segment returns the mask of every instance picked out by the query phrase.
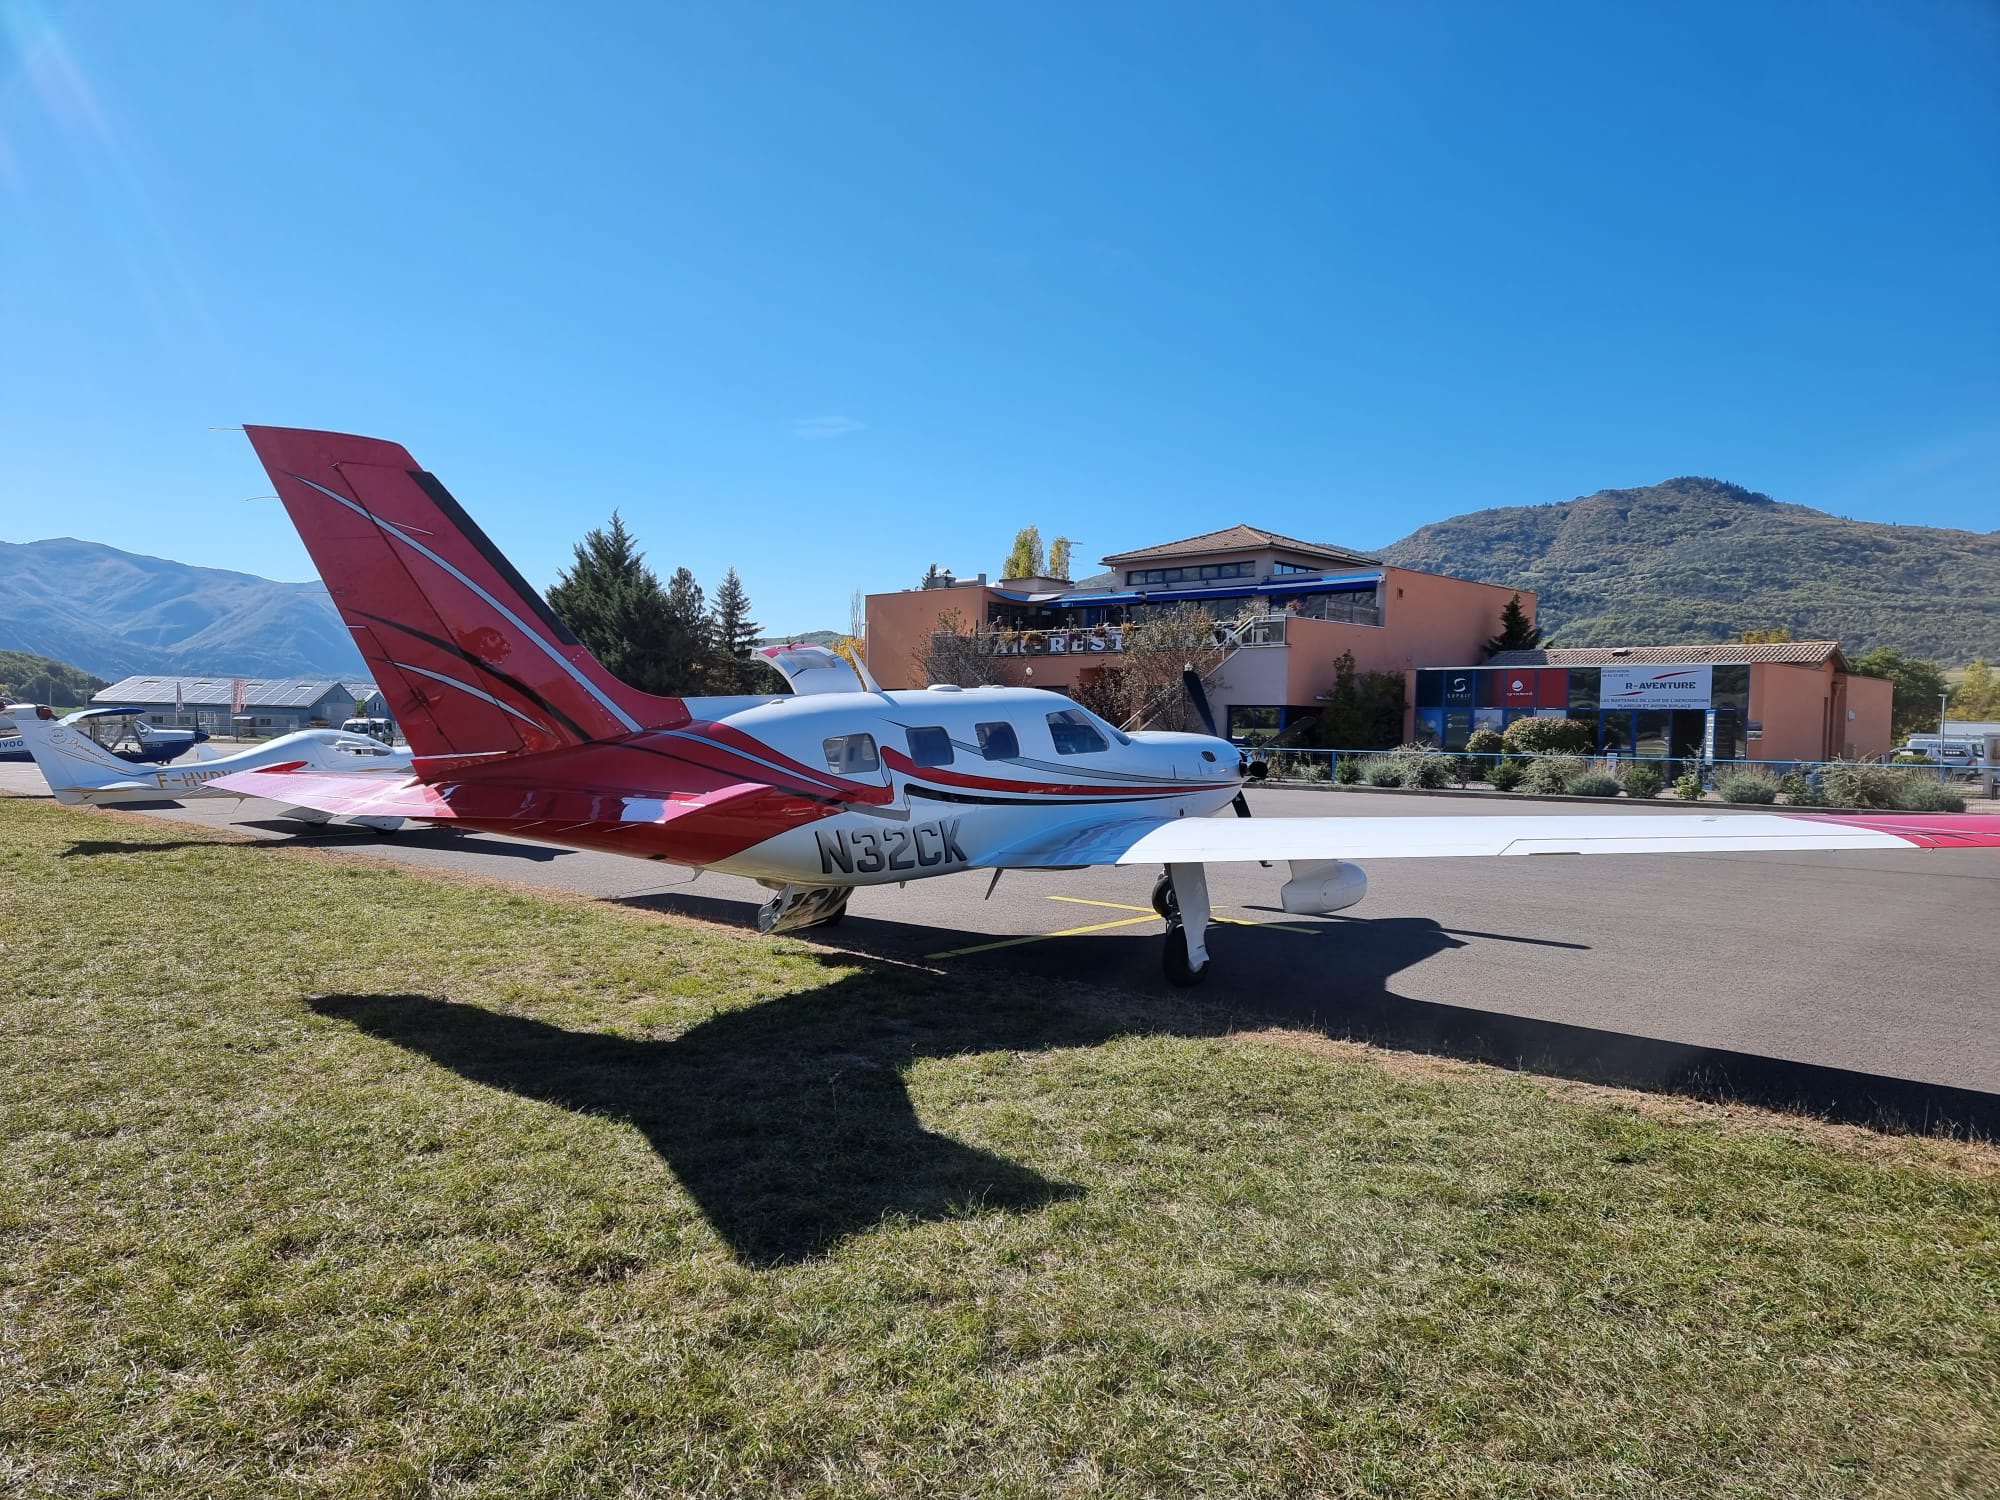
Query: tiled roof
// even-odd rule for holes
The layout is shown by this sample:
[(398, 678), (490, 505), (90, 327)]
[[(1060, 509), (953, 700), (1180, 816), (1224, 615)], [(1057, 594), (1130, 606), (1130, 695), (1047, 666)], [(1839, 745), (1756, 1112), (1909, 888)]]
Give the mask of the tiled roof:
[(1847, 665), (1836, 640), (1779, 643), (1645, 646), (1625, 648), (1602, 647), (1548, 648), (1499, 652), (1486, 665), (1507, 666), (1569, 666), (1739, 664), (1766, 662), (1820, 665), (1832, 657), (1841, 657), (1841, 667)]
[(1103, 561), (1108, 564), (1263, 547), (1282, 547), (1343, 561), (1373, 563), (1380, 560), (1345, 548), (1304, 541), (1243, 524), (1146, 548), (1106, 556)]
[[(173, 704), (177, 690), (188, 706), (227, 707), (232, 703), (232, 678), (155, 675), (135, 675), (114, 683), (93, 695), (93, 703), (142, 705)], [(244, 679), (245, 707), (292, 709), (310, 707), (343, 685), (338, 679), (295, 678)]]

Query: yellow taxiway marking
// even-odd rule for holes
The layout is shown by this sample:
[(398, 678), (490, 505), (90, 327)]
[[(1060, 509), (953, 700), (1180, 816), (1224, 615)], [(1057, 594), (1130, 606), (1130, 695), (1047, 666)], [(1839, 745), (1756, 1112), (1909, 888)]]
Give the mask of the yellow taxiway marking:
[(1130, 917), (1047, 933), (1014, 937), (978, 945), (928, 954), (925, 958), (932, 959), (967, 955), (1044, 941), (1046, 939), (1079, 935), (1146, 922), (1156, 922), (1160, 920), (1148, 907), (1143, 916)]
[[(1012, 937), (981, 944), (926, 954), (927, 960), (969, 955), (1041, 942), (1050, 939), (1082, 935), (1161, 920), (1151, 907), (1065, 896), (1049, 896), (1051, 900), (1139, 913), (1138, 915), (1044, 933)], [(1212, 917), (1210, 921), (1306, 935), (1316, 935), (1318, 929), (1224, 917)]]
[[(1243, 925), (1304, 935), (1317, 935), (1318, 929), (1272, 922), (1261, 922), (1248, 919), (1230, 918), (1211, 914), (1211, 923), (1225, 923), (1233, 925)], [(1048, 896), (1051, 900), (1131, 911), (1151, 911), (1150, 906), (1141, 906), (1090, 899), (1065, 896)]]

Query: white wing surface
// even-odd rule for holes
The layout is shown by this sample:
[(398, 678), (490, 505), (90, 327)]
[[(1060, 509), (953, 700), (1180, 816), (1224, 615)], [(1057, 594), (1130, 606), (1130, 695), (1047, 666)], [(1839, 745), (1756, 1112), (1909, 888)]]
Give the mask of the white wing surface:
[(991, 863), (1004, 868), (1065, 866), (1477, 857), (1550, 854), (1641, 854), (1981, 847), (2000, 847), (2000, 818), (1977, 815), (1915, 814), (1691, 813), (1547, 815), (1148, 819), (1072, 826), (1016, 844)]

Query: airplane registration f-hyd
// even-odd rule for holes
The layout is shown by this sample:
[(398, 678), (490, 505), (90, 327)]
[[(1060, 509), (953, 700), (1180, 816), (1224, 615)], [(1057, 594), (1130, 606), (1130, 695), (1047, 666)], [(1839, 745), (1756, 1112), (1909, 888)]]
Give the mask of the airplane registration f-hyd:
[(1586, 816), (1214, 818), (1238, 800), (1248, 770), (1235, 746), (1215, 735), (1120, 731), (1057, 692), (1006, 686), (885, 691), (830, 651), (780, 647), (765, 654), (790, 682), (792, 694), (683, 699), (642, 694), (615, 680), (562, 624), (437, 479), (394, 442), (329, 432), (252, 426), (244, 428), (414, 753), (407, 776), (269, 768), (220, 777), (213, 786), (348, 817), (404, 817), (749, 876), (775, 893), (758, 916), (766, 933), (838, 921), (853, 888), (968, 871), (1160, 864), (1153, 902), (1167, 924), (1162, 966), (1175, 984), (1197, 984), (1208, 970), (1206, 864), (1287, 862), (1280, 903), (1287, 912), (1325, 915), (1354, 905), (1367, 890), (1357, 859), (1553, 853), (1625, 853), (2000, 845), (2000, 820), (1942, 815), (1711, 814)]

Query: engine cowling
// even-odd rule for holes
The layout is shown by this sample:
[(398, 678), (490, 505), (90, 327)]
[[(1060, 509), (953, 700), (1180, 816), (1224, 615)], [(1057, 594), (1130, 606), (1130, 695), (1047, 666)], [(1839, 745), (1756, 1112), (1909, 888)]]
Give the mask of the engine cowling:
[(1353, 906), (1366, 895), (1367, 876), (1360, 866), (1344, 861), (1289, 862), (1291, 877), (1281, 889), (1280, 902), (1285, 912), (1299, 914), (1329, 914)]

